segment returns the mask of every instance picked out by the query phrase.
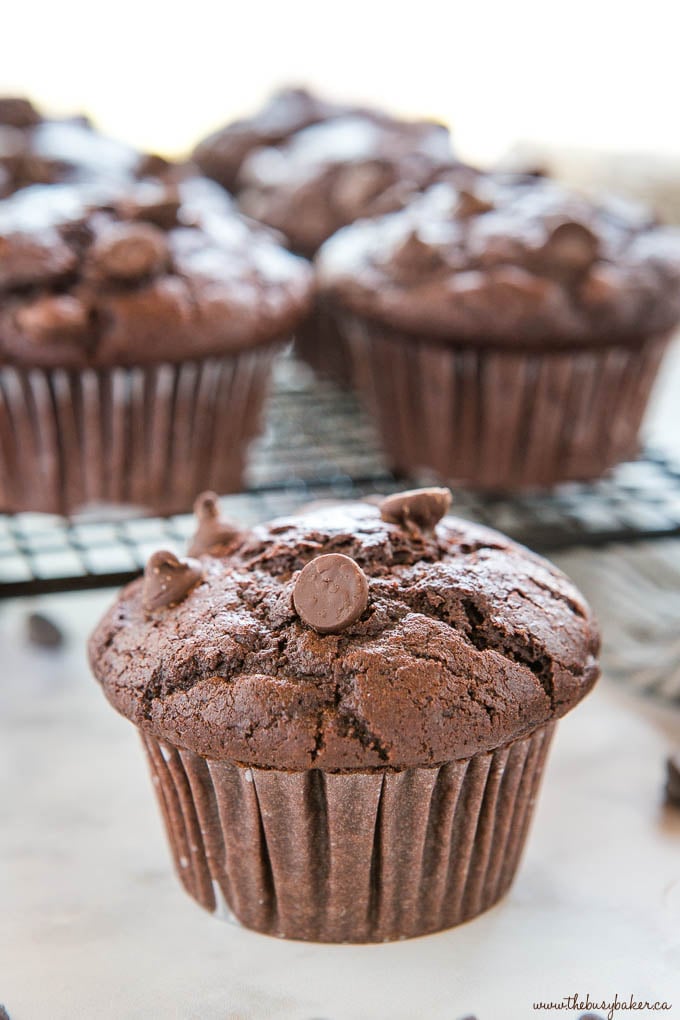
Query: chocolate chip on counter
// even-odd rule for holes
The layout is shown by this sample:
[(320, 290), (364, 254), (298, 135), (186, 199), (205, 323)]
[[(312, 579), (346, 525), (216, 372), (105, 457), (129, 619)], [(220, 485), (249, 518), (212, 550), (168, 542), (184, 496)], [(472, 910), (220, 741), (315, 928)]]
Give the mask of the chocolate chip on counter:
[(451, 492), (445, 488), (426, 488), (428, 489), (409, 490), (386, 497), (382, 501), (380, 505), (382, 519), (387, 522), (401, 526), (411, 533), (416, 533), (432, 531), (438, 522), (445, 516), (451, 505)]
[(6, 1009), (7, 1008), (0, 1003), (0, 1020), (11, 1020), (10, 1016)]
[(133, 281), (159, 272), (166, 266), (168, 259), (168, 248), (165, 236), (160, 230), (150, 224), (142, 223), (112, 224), (95, 242), (89, 253), (89, 257), (97, 272), (107, 278), (124, 281)]
[(294, 608), (303, 622), (322, 634), (338, 633), (360, 618), (368, 605), (368, 580), (359, 565), (349, 557), (342, 554), (324, 554), (306, 564), (296, 579), (293, 595)]
[(18, 328), (27, 339), (38, 344), (58, 340), (69, 340), (78, 341), (87, 334), (89, 323), (89, 317), (87, 309), (79, 299), (70, 295), (49, 295), (37, 299), (30, 304), (21, 306), (16, 312), (15, 317)]
[(64, 636), (62, 630), (47, 616), (41, 613), (32, 613), (27, 616), (26, 623), (27, 636), (30, 643), (43, 648), (58, 648), (64, 644)]
[(667, 758), (666, 767), (666, 785), (665, 790), (667, 803), (680, 808), (680, 751)]
[(39, 123), (41, 119), (40, 115), (31, 102), (23, 97), (1, 97), (0, 102), (0, 124), (9, 125), (13, 127), (22, 128), (32, 127)]
[(198, 496), (194, 504), (194, 511), (198, 520), (198, 526), (188, 550), (190, 556), (196, 556), (211, 551), (218, 552), (233, 543), (240, 533), (239, 528), (232, 522), (220, 516), (218, 497), (214, 492), (208, 491)]
[(551, 266), (568, 271), (583, 271), (589, 268), (597, 258), (599, 251), (599, 240), (591, 230), (578, 222), (564, 222), (556, 227), (551, 233), (541, 252), (542, 256)]
[(144, 608), (151, 611), (174, 605), (182, 601), (190, 591), (203, 577), (202, 565), (197, 560), (188, 558), (180, 560), (175, 554), (165, 549), (153, 554), (147, 563), (144, 574), (143, 601)]

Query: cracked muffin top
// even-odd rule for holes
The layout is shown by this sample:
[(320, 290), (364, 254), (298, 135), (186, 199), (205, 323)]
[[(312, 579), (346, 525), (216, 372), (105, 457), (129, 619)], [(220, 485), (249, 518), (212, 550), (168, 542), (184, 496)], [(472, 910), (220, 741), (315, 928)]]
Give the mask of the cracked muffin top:
[(311, 302), (312, 276), (309, 265), (280, 246), (270, 230), (241, 216), (223, 191), (207, 179), (192, 177), (185, 179), (150, 179), (121, 186), (101, 183), (77, 186), (65, 184), (27, 187), (0, 203), (0, 363), (57, 367), (144, 364), (239, 351), (286, 337), (305, 315)]
[(323, 245), (316, 260), (319, 289), (347, 309), (397, 329), (447, 342), (553, 345), (610, 342), (613, 336), (631, 341), (673, 328), (680, 317), (680, 230), (658, 225), (648, 211), (634, 203), (615, 199), (594, 202), (552, 180), (518, 175), (478, 175), (462, 183), (443, 179), (409, 202), (403, 210), (347, 226)]
[(567, 578), (549, 563), (490, 529), (445, 514), (450, 497), (447, 490), (422, 490), (385, 498), (381, 504), (354, 502), (320, 507), (243, 532), (218, 517), (214, 498), (208, 494), (199, 501), (200, 525), (187, 560), (160, 551), (151, 558), (143, 576), (126, 587), (94, 632), (89, 647), (92, 669), (112, 705), (144, 731), (206, 757), (281, 769), (431, 766), (501, 746), (564, 714), (588, 692), (598, 677), (599, 632), (586, 602)]

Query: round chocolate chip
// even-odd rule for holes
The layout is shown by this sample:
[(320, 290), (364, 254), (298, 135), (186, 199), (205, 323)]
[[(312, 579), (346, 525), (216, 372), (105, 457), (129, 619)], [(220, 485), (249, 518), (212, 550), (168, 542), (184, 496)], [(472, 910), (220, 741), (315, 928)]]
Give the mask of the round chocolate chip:
[(165, 549), (153, 554), (147, 563), (144, 574), (144, 581), (142, 601), (145, 609), (151, 611), (173, 605), (183, 600), (192, 588), (202, 579), (203, 571), (200, 561), (188, 558), (180, 560), (175, 554)]
[(233, 523), (220, 516), (218, 496), (213, 492), (208, 491), (199, 495), (194, 504), (194, 511), (198, 520), (198, 526), (189, 548), (189, 555), (194, 556), (211, 551), (218, 552), (232, 543), (240, 533), (238, 527)]
[(543, 248), (542, 254), (551, 265), (558, 269), (577, 272), (588, 269), (599, 255), (599, 239), (585, 226), (576, 222), (565, 222), (555, 227)]
[(168, 248), (165, 236), (162, 231), (149, 224), (141, 223), (111, 225), (95, 243), (90, 252), (90, 258), (99, 274), (108, 278), (125, 281), (137, 280), (162, 270), (168, 262)]
[(19, 307), (15, 317), (18, 328), (27, 339), (35, 343), (47, 343), (59, 340), (79, 341), (87, 334), (89, 322), (88, 311), (79, 299), (70, 295), (54, 295), (40, 298), (30, 304)]
[(409, 490), (386, 497), (380, 505), (382, 520), (400, 526), (413, 533), (432, 531), (438, 522), (444, 517), (451, 505), (451, 492), (445, 488), (426, 488), (428, 489)]
[(340, 632), (360, 618), (368, 605), (368, 580), (359, 565), (349, 557), (342, 554), (326, 554), (318, 557), (308, 563), (303, 569), (296, 580), (293, 595), (294, 608), (304, 623), (323, 634)]
[(34, 126), (40, 122), (41, 118), (39, 113), (28, 99), (21, 97), (11, 97), (0, 97), (0, 124), (4, 124), (19, 128), (25, 128)]

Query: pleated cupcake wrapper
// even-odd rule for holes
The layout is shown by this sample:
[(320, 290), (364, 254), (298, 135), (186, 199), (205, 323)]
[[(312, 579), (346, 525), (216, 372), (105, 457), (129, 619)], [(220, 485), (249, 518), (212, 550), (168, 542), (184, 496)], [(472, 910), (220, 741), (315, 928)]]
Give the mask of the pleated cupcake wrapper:
[(296, 331), (294, 342), (294, 353), (309, 365), (319, 377), (330, 379), (343, 387), (350, 387), (352, 380), (352, 363), (348, 343), (339, 325), (336, 313), (322, 299), (318, 299), (310, 316)]
[(354, 378), (378, 424), (382, 442), (393, 467), (408, 474), (428, 468), (446, 481), (466, 481), (486, 490), (550, 486), (560, 481), (598, 478), (612, 466), (636, 456), (640, 425), (669, 336), (651, 337), (634, 346), (616, 345), (561, 351), (530, 351), (436, 345), (391, 331), (352, 315), (343, 317), (343, 328), (351, 348)]
[(257, 433), (275, 346), (233, 355), (174, 364), (78, 370), (0, 367), (0, 510), (68, 513), (92, 503), (132, 504), (170, 513), (189, 509), (196, 494), (207, 487), (222, 492), (239, 490), (248, 443)]
[(282, 937), (329, 942), (378, 942), (410, 937), (452, 927), (491, 907), (509, 888), (521, 855), (554, 724), (497, 750), (437, 767), (338, 772), (315, 770), (295, 772), (253, 768), (204, 758), (142, 735), (177, 871), (186, 890), (207, 910), (234, 919), (253, 930)]

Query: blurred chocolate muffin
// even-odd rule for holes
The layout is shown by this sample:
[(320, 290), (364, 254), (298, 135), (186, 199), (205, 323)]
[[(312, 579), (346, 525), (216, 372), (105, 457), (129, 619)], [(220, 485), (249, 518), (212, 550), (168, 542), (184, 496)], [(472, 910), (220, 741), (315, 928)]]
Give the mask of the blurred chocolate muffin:
[(44, 117), (28, 99), (17, 97), (0, 97), (0, 197), (5, 197), (20, 189), (34, 184), (81, 183), (95, 180), (117, 182), (136, 177), (162, 174), (170, 166), (161, 157), (144, 155), (124, 143), (99, 134), (84, 115), (58, 119)]
[(345, 228), (324, 245), (317, 260), (318, 285), (334, 316), (339, 314), (352, 351), (355, 375), (377, 417), (384, 445), (395, 468), (411, 473), (430, 468), (443, 478), (461, 480), (490, 490), (550, 485), (565, 479), (592, 479), (636, 453), (639, 427), (668, 337), (680, 318), (680, 232), (658, 226), (643, 208), (617, 200), (595, 204), (547, 179), (486, 176), (462, 187), (450, 181), (436, 184), (399, 212)]
[(174, 183), (152, 179), (128, 185), (56, 185), (27, 187), (0, 204), (0, 506), (4, 511), (33, 510), (68, 512), (96, 502), (129, 503), (165, 511), (188, 509), (197, 490), (207, 485), (225, 492), (239, 487), (247, 445), (256, 433), (273, 354), (308, 310), (311, 289), (310, 266), (275, 244), (267, 230), (244, 221), (218, 186), (200, 177)]
[[(282, 145), (255, 150), (243, 164), (238, 180), (238, 201), (245, 213), (282, 231), (292, 250), (311, 258), (325, 240), (343, 226), (363, 216), (373, 216), (402, 207), (414, 192), (422, 190), (443, 167), (465, 169), (454, 162), (448, 131), (441, 125), (428, 121), (398, 120), (378, 111), (364, 110), (350, 113), (301, 130)], [(316, 305), (315, 313), (296, 334), (296, 352), (318, 372), (346, 385), (351, 381), (350, 364), (343, 338), (332, 317), (324, 315), (324, 305)]]
[(272, 95), (263, 108), (251, 117), (229, 123), (200, 142), (193, 151), (192, 158), (205, 175), (215, 180), (230, 192), (236, 190), (239, 172), (244, 161), (252, 151), (263, 146), (280, 145), (297, 132), (309, 126), (350, 112), (351, 107), (326, 101), (316, 96), (304, 88), (284, 88)]
[(492, 530), (446, 515), (451, 497), (446, 489), (399, 493), (376, 505), (351, 501), (280, 519), (245, 532), (212, 523), (212, 540), (202, 515), (193, 560), (160, 551), (150, 558), (144, 576), (125, 588), (90, 638), (90, 662), (108, 700), (141, 732), (180, 880), (203, 907), (270, 935), (318, 941), (378, 942), (435, 932), (476, 916), (506, 894), (518, 865), (555, 723), (585, 696), (598, 678), (599, 632), (588, 606), (570, 581), (550, 564)]

